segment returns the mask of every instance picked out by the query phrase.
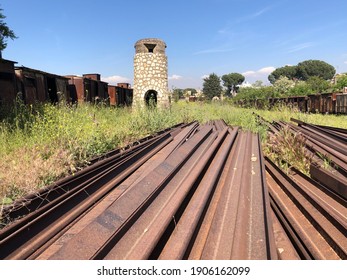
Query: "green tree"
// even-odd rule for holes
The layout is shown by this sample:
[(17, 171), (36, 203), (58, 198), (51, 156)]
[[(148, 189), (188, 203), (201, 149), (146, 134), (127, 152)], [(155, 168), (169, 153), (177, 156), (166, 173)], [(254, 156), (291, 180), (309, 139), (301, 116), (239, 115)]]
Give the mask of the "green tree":
[(274, 70), (268, 77), (268, 79), (270, 82), (272, 84), (282, 76), (286, 77), (291, 80), (293, 80), (297, 75), (297, 66), (290, 66), (286, 65), (288, 66), (281, 67)]
[(2, 58), (2, 52), (7, 46), (7, 39), (9, 38), (13, 40), (17, 38), (15, 34), (7, 25), (4, 21), (4, 19), (7, 17), (2, 13), (4, 9), (0, 8), (0, 58)]
[(172, 96), (174, 101), (177, 102), (182, 96), (183, 98), (183, 90), (178, 88), (174, 88), (172, 92)]
[(191, 96), (195, 96), (196, 92), (197, 92), (196, 89), (192, 88), (187, 88), (183, 90), (183, 94), (188, 93), (186, 92), (190, 92)]
[(273, 86), (278, 93), (282, 96), (287, 96), (291, 88), (292, 88), (295, 86), (295, 82), (291, 80), (288, 77), (282, 76), (278, 79), (277, 79), (273, 85)]
[(229, 73), (231, 74), (226, 74), (222, 76), (223, 84), (227, 89), (226, 95), (230, 97), (232, 92), (237, 92), (238, 90), (238, 86), (242, 84), (244, 82), (245, 78), (242, 74), (238, 73)]
[(278, 93), (273, 86), (263, 86), (258, 88), (250, 87), (240, 88), (239, 93), (233, 98), (233, 102), (240, 103), (240, 102), (246, 107), (250, 107), (254, 106), (254, 102), (256, 99), (260, 99), (264, 100), (264, 104), (265, 104), (267, 99), (271, 97), (278, 97), (279, 95)]
[(341, 91), (346, 87), (347, 87), (347, 74), (343, 75), (341, 75), (337, 77), (336, 86), (335, 84), (335, 89)]
[(260, 80), (256, 80), (252, 85), (253, 87), (258, 88), (263, 87), (263, 81)]
[(336, 70), (333, 66), (323, 61), (319, 60), (305, 60), (307, 61), (300, 62), (297, 66), (297, 78), (301, 80), (307, 81), (310, 77), (316, 76), (321, 78), (325, 80), (329, 80), (333, 78), (335, 74)]
[(294, 87), (290, 88), (288, 95), (291, 96), (306, 96), (314, 93), (312, 89), (309, 84), (305, 81), (296, 81)]
[(222, 91), (221, 80), (219, 76), (214, 73), (211, 73), (208, 78), (204, 78), (203, 87), (203, 93), (207, 99), (211, 100), (214, 96), (218, 96), (218, 98)]
[(323, 78), (315, 76), (312, 76), (308, 78), (306, 82), (308, 82), (307, 83), (314, 93), (320, 93), (325, 92), (329, 89), (330, 85), (330, 83), (326, 80), (323, 79)]

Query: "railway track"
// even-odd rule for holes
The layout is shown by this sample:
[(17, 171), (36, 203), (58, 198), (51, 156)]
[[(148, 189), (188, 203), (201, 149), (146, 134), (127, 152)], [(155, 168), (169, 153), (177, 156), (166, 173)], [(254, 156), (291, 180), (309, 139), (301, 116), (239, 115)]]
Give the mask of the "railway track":
[(271, 162), (267, 158), (266, 163), (266, 169), (268, 173), (268, 183), (270, 196), (271, 206), (276, 216), (284, 229), (283, 230), (287, 235), (298, 256), (303, 259), (318, 259), (322, 260), (347, 259), (347, 205), (346, 201), (315, 181), (302, 174), (293, 168), (291, 175), (287, 175)]
[[(294, 135), (301, 137), (306, 148), (306, 154), (314, 159), (310, 167), (310, 173), (312, 178), (340, 195), (345, 199), (347, 199), (347, 130), (338, 128), (319, 126), (305, 123), (295, 119), (290, 119), (294, 122), (298, 124), (298, 125), (286, 122), (268, 122), (257, 115), (259, 121), (264, 125), (268, 126), (269, 132), (274, 135), (280, 134), (280, 131), (289, 131)], [(324, 167), (329, 164), (329, 168)]]
[(94, 159), (92, 165), (76, 174), (59, 181), (36, 194), (29, 196), (6, 209), (4, 213), (11, 223), (0, 231), (0, 259), (126, 259), (130, 260), (149, 259), (249, 259), (346, 259), (346, 238), (347, 226), (346, 199), (343, 194), (311, 179), (294, 170), (287, 176), (268, 159), (263, 157), (259, 136), (250, 132), (245, 132), (236, 127), (228, 126), (221, 120), (201, 125), (196, 122), (181, 124), (139, 141), (125, 148), (112, 151), (104, 158)]
[[(306, 153), (315, 160), (310, 167), (310, 178), (292, 167), (289, 174), (285, 173), (266, 157), (267, 182), (269, 189), (270, 201), (274, 219), (275, 235), (280, 240), (278, 245), (280, 258), (303, 259), (347, 259), (347, 198), (346, 169), (347, 131), (343, 129), (314, 125), (291, 119), (297, 126), (291, 123), (281, 122), (274, 122), (270, 123), (258, 116), (259, 121), (268, 126), (269, 132), (274, 135), (279, 135), (281, 130), (288, 130), (297, 135), (303, 136)], [(329, 159), (330, 168), (323, 168), (322, 156)]]

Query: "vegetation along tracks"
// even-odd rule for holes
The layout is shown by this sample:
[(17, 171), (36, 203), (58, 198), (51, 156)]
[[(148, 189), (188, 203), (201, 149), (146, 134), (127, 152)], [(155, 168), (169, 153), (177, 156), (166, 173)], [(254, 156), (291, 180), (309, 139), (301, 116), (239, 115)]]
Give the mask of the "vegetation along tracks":
[(227, 126), (223, 120), (201, 124), (194, 122), (173, 127), (123, 150), (116, 150), (104, 159), (97, 160), (88, 168), (73, 176), (66, 178), (22, 202), (23, 209), (9, 207), (5, 212), (13, 219), (18, 219), (0, 231), (0, 259), (278, 259), (346, 259), (346, 199), (341, 192), (306, 176), (294, 169), (289, 177), (267, 158), (263, 158), (259, 135)]

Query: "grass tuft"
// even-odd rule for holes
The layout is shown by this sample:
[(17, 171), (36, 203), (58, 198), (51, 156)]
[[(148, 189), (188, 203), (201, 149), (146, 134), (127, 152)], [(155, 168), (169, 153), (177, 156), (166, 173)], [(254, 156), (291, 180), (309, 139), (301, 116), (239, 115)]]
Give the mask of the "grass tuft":
[(300, 171), (305, 174), (309, 176), (309, 172), (311, 163), (313, 162), (313, 158), (306, 148), (305, 144), (306, 140), (300, 133), (293, 133), (288, 127), (284, 127), (277, 135), (270, 134), (266, 140), (263, 145), (264, 154), (270, 158), (274, 162), (279, 166), (286, 172), (288, 172), (290, 166), (294, 166)]

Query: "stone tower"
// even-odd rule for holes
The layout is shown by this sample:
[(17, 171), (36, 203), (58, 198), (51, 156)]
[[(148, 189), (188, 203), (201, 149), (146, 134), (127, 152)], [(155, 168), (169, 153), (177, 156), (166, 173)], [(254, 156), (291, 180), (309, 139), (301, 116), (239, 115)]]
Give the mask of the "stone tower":
[(141, 39), (135, 43), (134, 72), (133, 107), (142, 107), (153, 103), (165, 108), (169, 104), (168, 85), (168, 79), (167, 58), (165, 51), (166, 46), (165, 42), (159, 39), (148, 38), (146, 39)]

